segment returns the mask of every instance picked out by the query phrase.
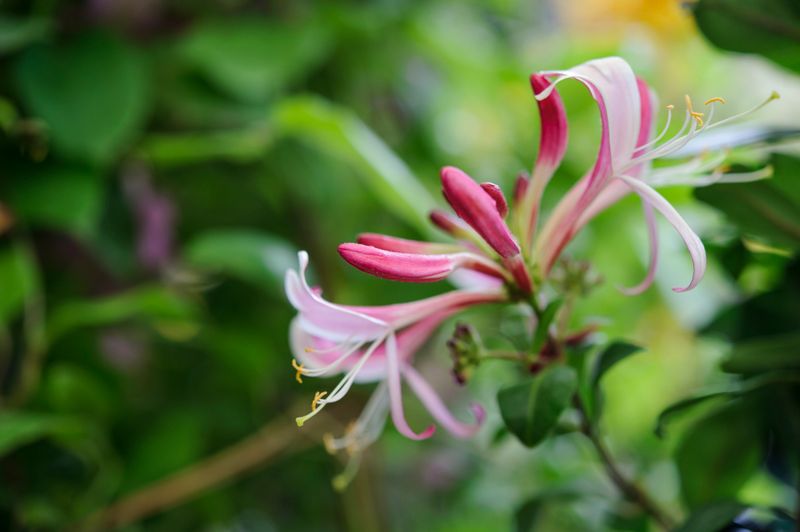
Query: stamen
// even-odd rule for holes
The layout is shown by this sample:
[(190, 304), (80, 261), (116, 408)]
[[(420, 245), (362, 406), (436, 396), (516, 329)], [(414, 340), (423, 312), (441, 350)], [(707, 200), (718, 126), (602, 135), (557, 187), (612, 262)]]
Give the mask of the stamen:
[(685, 95), (685, 100), (687, 109), (689, 113), (697, 122), (699, 127), (703, 127), (703, 121), (704, 113), (695, 111), (693, 107), (691, 99), (689, 95)]
[(323, 391), (321, 392), (315, 392), (315, 394), (311, 404), (311, 408), (312, 412), (316, 410), (319, 402), (326, 396), (328, 392), (327, 391)]
[(718, 102), (722, 104), (726, 104), (726, 100), (724, 98), (720, 97), (714, 97), (709, 99), (704, 102), (704, 105), (708, 105), (715, 102)]
[(297, 364), (299, 363), (295, 360), (297, 359), (292, 359), (291, 364), (292, 362), (292, 367), (296, 370), (296, 374), (295, 377), (298, 383), (302, 384), (303, 383), (302, 378), (302, 374), (304, 373), (305, 369), (302, 363)]

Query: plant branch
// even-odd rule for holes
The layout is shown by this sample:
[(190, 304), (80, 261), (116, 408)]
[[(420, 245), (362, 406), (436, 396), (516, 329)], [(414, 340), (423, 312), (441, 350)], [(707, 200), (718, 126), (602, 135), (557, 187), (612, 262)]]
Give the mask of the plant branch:
[(576, 395), (575, 404), (581, 416), (581, 431), (591, 441), (604, 465), (606, 472), (613, 483), (625, 497), (639, 506), (648, 514), (665, 530), (670, 530), (676, 525), (673, 521), (643, 488), (625, 476), (622, 472), (589, 419), (581, 399)]
[(319, 433), (332, 429), (333, 421), (323, 414), (317, 416), (314, 433), (299, 430), (293, 419), (281, 419), (272, 421), (250, 436), (204, 460), (141, 489), (92, 514), (83, 522), (76, 526), (75, 530), (108, 530), (120, 528), (188, 501), (207, 491), (229, 483), (239, 476), (265, 464), (283, 452), (296, 452), (312, 446), (319, 441)]

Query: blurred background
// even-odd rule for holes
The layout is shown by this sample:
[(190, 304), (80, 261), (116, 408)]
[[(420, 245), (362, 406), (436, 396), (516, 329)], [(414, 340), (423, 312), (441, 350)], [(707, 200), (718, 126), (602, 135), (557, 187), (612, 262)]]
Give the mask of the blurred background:
[[(338, 493), (330, 482), (346, 465), (319, 445), (324, 431), (340, 432), (358, 414), (372, 387), (361, 386), (300, 430), (292, 422), (323, 383), (296, 383), (286, 335), (293, 312), (283, 295), (282, 276), (301, 248), (310, 252), (314, 277), (330, 300), (353, 304), (387, 304), (439, 293), (447, 286), (403, 284), (369, 278), (339, 260), (335, 247), (367, 230), (412, 238), (438, 238), (425, 221), (430, 207), (445, 205), (438, 192), (438, 168), (455, 164), (479, 180), (497, 181), (508, 194), (517, 173), (531, 169), (538, 140), (538, 117), (526, 76), (536, 70), (566, 68), (605, 55), (621, 55), (659, 94), (662, 105), (724, 96), (724, 116), (750, 108), (777, 89), (783, 97), (747, 120), (777, 132), (799, 125), (800, 12), (792, 0), (701, 2), (693, 8), (672, 0), (304, 1), (194, 0), (4, 0), (0, 7), (0, 530), (124, 529), (129, 530), (381, 530), (472, 531), (512, 529), (520, 506), (543, 493), (559, 493), (557, 503), (537, 510), (537, 530), (648, 530), (634, 510), (617, 498), (588, 444), (578, 434), (557, 437), (531, 452), (500, 432), (495, 392), (518, 377), (511, 368), (486, 363), (464, 388), (454, 384), (445, 342), (454, 328), (451, 320), (418, 356), (419, 367), (460, 415), (473, 398), (488, 408), (487, 425), (473, 441), (457, 441), (443, 432), (420, 444), (403, 439), (391, 426), (366, 456), (351, 486)], [(740, 154), (742, 165), (772, 157), (777, 177), (792, 185), (763, 193), (787, 205), (751, 209), (739, 188), (726, 197), (679, 187), (664, 192), (708, 244), (712, 259), (706, 281), (687, 295), (670, 291), (690, 277), (690, 260), (669, 225), (661, 223), (663, 254), (656, 286), (639, 297), (623, 297), (615, 287), (638, 283), (646, 268), (647, 242), (638, 202), (628, 199), (598, 218), (569, 249), (574, 256), (589, 259), (606, 281), (576, 309), (575, 323), (600, 322), (602, 335), (639, 342), (648, 351), (615, 367), (605, 383), (607, 412), (603, 425), (614, 453), (677, 515), (721, 489), (746, 504), (792, 508), (794, 497), (783, 467), (766, 471), (747, 445), (761, 445), (760, 433), (741, 422), (734, 436), (712, 425), (700, 436), (683, 416), (660, 439), (652, 432), (658, 413), (670, 403), (731, 379), (718, 365), (750, 325), (797, 333), (800, 311), (791, 261), (800, 236), (796, 159), (761, 149)], [(563, 84), (572, 137), (565, 163), (545, 196), (550, 206), (593, 162), (599, 141), (597, 109), (580, 85)], [(478, 326), (487, 342), (512, 335), (493, 308), (461, 317)], [(731, 446), (717, 478), (690, 472), (721, 451), (713, 445)], [(742, 4), (754, 4), (773, 26), (746, 27), (759, 17), (732, 17)], [(425, 411), (409, 401), (412, 425), (428, 423)], [(772, 406), (791, 419), (792, 407)]]

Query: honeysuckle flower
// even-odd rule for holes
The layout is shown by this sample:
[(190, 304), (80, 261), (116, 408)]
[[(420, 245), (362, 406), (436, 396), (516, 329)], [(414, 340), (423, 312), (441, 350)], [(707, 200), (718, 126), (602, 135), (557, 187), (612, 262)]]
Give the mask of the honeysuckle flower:
[[(770, 168), (746, 174), (726, 174), (721, 166), (725, 154), (716, 154), (700, 157), (683, 164), (652, 170), (651, 162), (679, 151), (699, 134), (755, 111), (778, 96), (774, 93), (753, 109), (717, 122), (713, 121), (715, 105), (726, 103), (722, 98), (713, 98), (705, 102), (706, 111), (697, 111), (687, 95), (683, 124), (677, 133), (665, 140), (671, 122), (674, 106), (668, 106), (666, 123), (661, 133), (653, 137), (656, 98), (645, 82), (635, 76), (630, 66), (622, 58), (612, 57), (588, 62), (569, 70), (543, 72), (532, 76), (531, 81), (542, 119), (539, 159), (530, 181), (522, 186), (525, 190), (518, 214), (518, 226), (524, 230), (525, 245), (531, 245), (532, 255), (545, 278), (566, 245), (589, 220), (627, 194), (635, 193), (642, 199), (651, 245), (651, 260), (645, 280), (627, 293), (640, 293), (653, 282), (658, 248), (654, 211), (661, 213), (683, 239), (693, 263), (693, 275), (688, 285), (673, 289), (680, 292), (694, 288), (703, 276), (706, 266), (706, 255), (701, 241), (679, 213), (654, 187), (673, 185), (703, 186), (719, 182), (742, 182), (765, 178), (771, 174)], [(598, 157), (592, 168), (558, 203), (537, 236), (536, 229), (541, 194), (563, 154), (567, 136), (567, 126), (556, 84), (568, 79), (575, 79), (584, 84), (597, 103), (601, 121), (601, 136)]]
[[(373, 307), (336, 305), (323, 299), (319, 290), (311, 289), (304, 276), (308, 265), (308, 255), (303, 251), (299, 255), (300, 271), (289, 270), (286, 275), (286, 295), (299, 314), (291, 324), (290, 339), (297, 379), (302, 382), (302, 376), (316, 377), (343, 374), (342, 380), (329, 392), (319, 392), (314, 396), (310, 413), (297, 419), (298, 426), (318, 413), (327, 405), (341, 400), (355, 382), (382, 382), (375, 394), (388, 394), (388, 401), (374, 400), (387, 405), (393, 421), (399, 432), (412, 439), (426, 439), (436, 430), (434, 424), (419, 433), (412, 430), (405, 418), (402, 400), (402, 380), (406, 382), (436, 420), (455, 436), (464, 437), (474, 434), (483, 419), (483, 411), (478, 407), (473, 409), (476, 421), (473, 425), (458, 421), (447, 409), (432, 389), (411, 366), (413, 355), (442, 321), (459, 310), (480, 304), (506, 300), (506, 292), (496, 289), (456, 290), (437, 296), (409, 303)], [(333, 447), (362, 447), (370, 441), (378, 422), (372, 418), (387, 410), (373, 405), (365, 411), (365, 415), (343, 439), (329, 441), (338, 442)]]
[[(658, 135), (654, 135), (656, 96), (623, 59), (613, 57), (584, 63), (570, 70), (541, 72), (529, 78), (542, 117), (539, 153), (530, 177), (520, 175), (514, 188), (510, 226), (506, 221), (510, 207), (497, 184), (477, 182), (458, 168), (446, 167), (441, 171), (442, 191), (456, 216), (440, 210), (430, 213), (431, 222), (455, 240), (448, 244), (416, 241), (372, 233), (361, 234), (355, 243), (344, 243), (337, 249), (344, 260), (366, 273), (395, 281), (430, 282), (448, 279), (460, 288), (441, 295), (409, 303), (370, 307), (337, 305), (323, 299), (320, 291), (308, 286), (305, 276), (309, 256), (301, 251), (299, 272), (291, 270), (286, 274), (286, 293), (298, 313), (291, 327), (291, 343), (297, 380), (307, 377), (344, 375), (332, 391), (315, 393), (309, 414), (296, 419), (299, 426), (329, 405), (342, 399), (355, 382), (379, 382), (363, 413), (343, 437), (325, 439), (331, 451), (345, 450), (354, 456), (378, 437), (389, 414), (397, 430), (413, 440), (425, 439), (434, 433), (433, 425), (418, 433), (411, 429), (404, 416), (401, 385), (405, 382), (439, 424), (458, 437), (472, 436), (483, 418), (482, 410), (475, 408), (475, 424), (457, 420), (412, 364), (414, 353), (443, 321), (461, 309), (486, 303), (523, 301), (540, 313), (540, 285), (549, 281), (554, 265), (570, 241), (592, 218), (630, 192), (641, 198), (650, 240), (650, 266), (643, 282), (623, 291), (635, 295), (653, 283), (658, 254), (655, 212), (662, 214), (684, 240), (693, 264), (693, 278), (678, 292), (694, 288), (702, 277), (707, 263), (703, 243), (678, 212), (655, 188), (674, 184), (700, 186), (721, 182), (742, 182), (768, 177), (770, 168), (747, 174), (724, 173), (725, 153), (706, 154), (682, 164), (653, 169), (652, 161), (680, 152), (696, 135), (751, 112), (778, 96), (774, 94), (756, 108), (714, 123), (714, 106), (725, 102), (720, 97), (707, 100), (703, 111), (697, 111), (687, 95), (684, 121), (678, 132), (668, 138), (674, 106), (667, 106), (666, 124)], [(542, 197), (564, 156), (568, 140), (567, 117), (556, 85), (571, 78), (584, 84), (598, 105), (601, 127), (599, 154), (591, 168), (560, 200), (543, 224), (540, 209)]]

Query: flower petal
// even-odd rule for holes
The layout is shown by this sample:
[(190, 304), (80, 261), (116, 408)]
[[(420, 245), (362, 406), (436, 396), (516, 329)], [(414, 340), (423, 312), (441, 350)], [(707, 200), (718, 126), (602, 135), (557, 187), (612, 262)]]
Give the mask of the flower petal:
[(502, 191), (498, 185), (490, 182), (480, 183), (480, 187), (494, 200), (499, 215), (504, 219), (508, 212), (508, 204)]
[(504, 272), (493, 262), (476, 254), (465, 252), (449, 254), (427, 255), (412, 253), (403, 253), (385, 250), (361, 244), (348, 243), (340, 245), (338, 249), (341, 256), (350, 264), (362, 271), (386, 279), (409, 282), (432, 282), (444, 279), (458, 268), (465, 267), (475, 269), (484, 273), (495, 275), (502, 278)]
[(620, 289), (624, 294), (632, 296), (640, 294), (649, 288), (654, 283), (658, 259), (659, 247), (657, 226), (654, 211), (651, 204), (643, 200), (642, 205), (648, 230), (649, 248), (649, 263), (646, 275), (642, 282), (635, 286), (629, 288), (621, 287)]
[(690, 283), (685, 287), (672, 289), (677, 292), (682, 292), (694, 288), (702, 278), (705, 272), (707, 259), (704, 246), (699, 238), (670, 203), (655, 190), (640, 180), (626, 176), (618, 176), (622, 180), (636, 192), (642, 199), (650, 204), (666, 218), (679, 234), (684, 241), (690, 254), (693, 265), (693, 273)]
[(520, 249), (504, 221), (498, 212), (495, 199), (465, 173), (455, 167), (444, 167), (441, 172), (441, 179), (445, 197), (459, 217), (470, 225), (495, 251), (503, 257), (511, 257), (519, 253)]
[(455, 436), (465, 438), (473, 436), (480, 428), (485, 418), (485, 410), (477, 404), (472, 407), (475, 418), (475, 423), (471, 424), (464, 423), (456, 419), (448, 409), (436, 392), (424, 378), (412, 366), (406, 365), (401, 369), (406, 381), (429, 412), (446, 430)]
[(390, 401), (390, 411), (393, 422), (398, 431), (405, 436), (413, 440), (421, 440), (429, 438), (433, 435), (436, 429), (435, 425), (430, 425), (422, 432), (418, 434), (411, 429), (405, 418), (402, 400), (402, 389), (401, 376), (398, 356), (397, 343), (394, 335), (390, 334), (386, 341), (387, 365), (387, 381), (389, 389)]
[(363, 233), (358, 236), (357, 243), (378, 248), (384, 250), (404, 253), (425, 254), (450, 253), (457, 252), (463, 250), (460, 246), (453, 244), (436, 243), (412, 240), (385, 235), (372, 233)]

